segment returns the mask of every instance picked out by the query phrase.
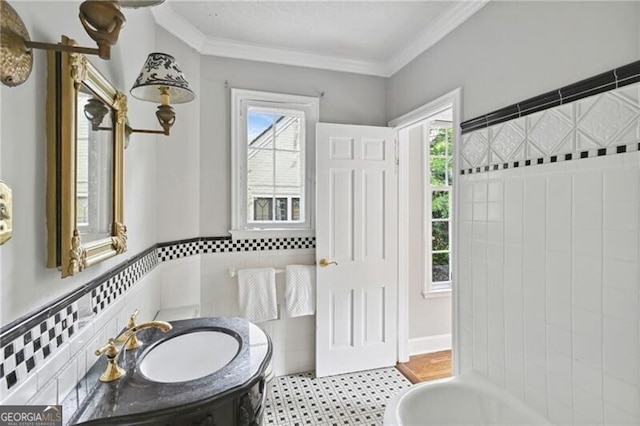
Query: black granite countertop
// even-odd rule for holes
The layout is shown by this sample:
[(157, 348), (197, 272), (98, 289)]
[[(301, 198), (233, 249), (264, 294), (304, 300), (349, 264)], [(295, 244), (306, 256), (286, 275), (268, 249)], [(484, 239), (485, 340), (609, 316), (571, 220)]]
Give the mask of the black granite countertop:
[[(69, 419), (68, 424), (114, 424), (135, 422), (145, 418), (192, 411), (205, 404), (211, 404), (225, 397), (244, 392), (259, 381), (264, 376), (271, 357), (272, 350), (269, 338), (254, 325), (242, 318), (228, 317), (211, 317), (172, 321), (173, 329), (165, 333), (155, 328), (140, 331), (138, 335), (143, 344), (139, 349), (121, 353), (118, 364), (126, 370), (126, 376), (109, 383), (102, 383), (97, 379), (106, 367), (106, 360), (104, 356), (95, 364), (63, 403), (64, 417)], [(138, 361), (143, 359), (147, 352), (163, 341), (189, 332), (207, 330), (222, 331), (236, 337), (240, 343), (238, 354), (229, 364), (212, 374), (191, 381), (171, 383), (160, 383), (149, 380), (138, 370)]]

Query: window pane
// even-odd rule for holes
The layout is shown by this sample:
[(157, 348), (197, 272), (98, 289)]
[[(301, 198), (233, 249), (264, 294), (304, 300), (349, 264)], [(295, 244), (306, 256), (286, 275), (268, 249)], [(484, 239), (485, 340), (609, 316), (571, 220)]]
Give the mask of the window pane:
[(432, 250), (436, 251), (449, 249), (449, 222), (447, 221), (432, 222)]
[(272, 113), (266, 113), (249, 108), (247, 112), (247, 142), (249, 146), (273, 147), (273, 132), (268, 131), (273, 128), (274, 123), (281, 117)]
[(254, 221), (270, 221), (273, 217), (272, 198), (256, 198), (254, 201)]
[(449, 191), (432, 191), (432, 218), (437, 219), (444, 219), (449, 218)]
[(450, 157), (447, 161), (447, 180), (448, 178), (447, 184), (450, 186), (454, 185), (453, 184), (453, 159), (451, 158)]
[(446, 137), (446, 129), (439, 127), (432, 127), (430, 137), (430, 155), (445, 155), (447, 142)]
[(432, 257), (432, 282), (450, 281), (450, 272), (449, 257), (449, 253), (435, 253)]
[(446, 184), (445, 178), (446, 168), (446, 160), (443, 158), (436, 158), (432, 157), (429, 159), (430, 165), (430, 184), (433, 186), (445, 186)]
[(277, 198), (276, 201), (276, 221), (284, 221), (288, 220), (288, 207), (287, 198)]
[(300, 219), (300, 198), (292, 198), (292, 220), (295, 221), (299, 221)]
[(300, 140), (301, 136), (300, 132), (301, 128), (301, 118), (296, 116), (286, 116), (279, 116), (277, 122), (275, 123), (276, 133), (276, 149), (281, 150), (287, 150), (300, 151)]

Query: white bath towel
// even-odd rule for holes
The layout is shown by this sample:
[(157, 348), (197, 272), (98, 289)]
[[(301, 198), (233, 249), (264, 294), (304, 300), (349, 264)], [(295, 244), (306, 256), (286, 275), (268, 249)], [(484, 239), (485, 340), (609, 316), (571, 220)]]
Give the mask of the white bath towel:
[(277, 304), (275, 280), (275, 270), (272, 268), (253, 268), (237, 270), (240, 310), (242, 316), (252, 322), (260, 322), (277, 319)]
[(286, 268), (286, 288), (285, 295), (287, 311), (290, 317), (294, 317), (308, 315), (313, 315), (315, 312), (315, 265), (288, 265)]

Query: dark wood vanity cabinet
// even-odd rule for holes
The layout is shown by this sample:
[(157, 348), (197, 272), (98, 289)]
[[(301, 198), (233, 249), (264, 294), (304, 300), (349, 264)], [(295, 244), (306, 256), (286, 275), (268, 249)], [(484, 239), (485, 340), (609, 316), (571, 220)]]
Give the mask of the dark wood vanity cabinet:
[(178, 426), (261, 426), (266, 396), (266, 384), (263, 377), (247, 391), (231, 395), (207, 406), (195, 407), (189, 411), (181, 412), (159, 417), (146, 419), (140, 422), (132, 422), (131, 425)]
[[(108, 362), (103, 358), (97, 362), (81, 382), (87, 384), (71, 393), (64, 402), (65, 412), (74, 409), (75, 413), (66, 424), (83, 425), (206, 426), (261, 426), (267, 394), (267, 378), (272, 354), (271, 340), (262, 331), (245, 319), (232, 317), (207, 317), (172, 322), (173, 328), (164, 334), (155, 329), (142, 330), (142, 339), (145, 343), (120, 362), (127, 373), (117, 380), (107, 383), (100, 382), (98, 378)], [(143, 375), (139, 366), (141, 359), (161, 342), (185, 334), (204, 330), (223, 331), (241, 342), (237, 354), (230, 362), (213, 373), (189, 381), (177, 382), (156, 382)]]

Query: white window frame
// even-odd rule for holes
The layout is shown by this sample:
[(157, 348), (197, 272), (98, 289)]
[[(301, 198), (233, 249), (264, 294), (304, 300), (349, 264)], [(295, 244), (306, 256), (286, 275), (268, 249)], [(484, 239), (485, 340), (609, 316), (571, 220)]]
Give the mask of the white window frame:
[[(423, 167), (426, 172), (422, 174), (425, 181), (423, 186), (424, 192), (424, 203), (425, 207), (423, 220), (425, 233), (424, 241), (425, 263), (426, 269), (423, 275), (425, 280), (423, 294), (425, 298), (448, 296), (451, 294), (452, 284), (452, 280), (437, 282), (433, 282), (433, 269), (432, 228), (433, 223), (444, 220), (433, 219), (432, 204), (432, 196), (433, 192), (449, 192), (449, 213), (448, 217), (449, 239), (449, 259), (450, 277), (453, 272), (453, 263), (452, 259), (454, 242), (453, 237), (453, 182), (449, 182), (449, 186), (432, 186), (430, 180), (431, 176), (430, 163), (430, 145), (425, 144), (423, 151)], [(430, 142), (430, 136), (432, 124), (437, 123), (437, 127), (443, 127), (443, 123), (435, 121), (424, 127), (426, 134), (424, 140)], [(452, 177), (455, 181), (455, 166), (452, 172)], [(453, 159), (455, 154), (453, 151), (449, 156)], [(452, 149), (455, 143), (455, 138), (452, 142)]]
[[(319, 98), (313, 97), (239, 89), (231, 88), (231, 132), (232, 154), (232, 228), (230, 232), (233, 239), (298, 236), (314, 236), (315, 192), (314, 176), (315, 172), (315, 128), (319, 118)], [(286, 111), (298, 111), (304, 113), (304, 141), (301, 145), (301, 156), (304, 161), (303, 170), (304, 177), (303, 182), (304, 189), (301, 195), (305, 202), (300, 207), (303, 213), (300, 221), (293, 223), (248, 223), (247, 200), (247, 149), (248, 145), (247, 136), (247, 110), (252, 107)]]

